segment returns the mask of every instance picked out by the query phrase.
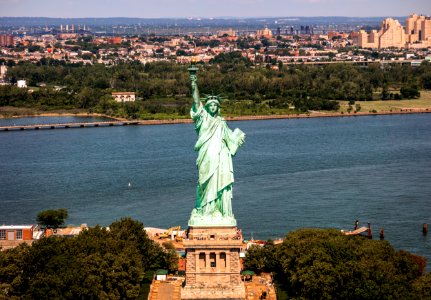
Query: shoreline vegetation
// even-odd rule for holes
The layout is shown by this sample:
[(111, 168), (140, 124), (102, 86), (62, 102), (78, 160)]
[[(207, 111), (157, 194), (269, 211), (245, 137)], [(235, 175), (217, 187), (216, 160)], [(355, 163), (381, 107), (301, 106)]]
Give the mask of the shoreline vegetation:
[[(263, 64), (255, 65), (238, 51), (227, 54), (220, 54), (207, 64), (199, 64), (199, 83), (202, 97), (211, 94), (218, 95), (223, 99), (222, 113), (226, 118), (261, 119), (265, 116), (303, 117), (340, 114), (344, 115), (364, 113), (397, 112), (406, 109), (431, 109), (431, 64), (425, 61), (418, 66), (390, 64), (384, 66), (377, 63), (370, 64), (366, 68), (341, 63), (330, 65), (303, 65)], [(10, 85), (0, 86), (0, 115), (8, 116), (53, 113), (96, 113), (126, 120), (157, 120), (188, 119), (191, 101), (189, 77), (186, 70), (187, 66), (168, 62), (158, 62), (143, 64), (137, 61), (107, 67), (103, 64), (85, 65), (58, 62), (53, 59), (36, 64), (21, 62), (8, 68), (6, 80)], [(135, 92), (136, 102), (117, 103), (111, 94), (115, 92)], [(26, 80), (28, 88), (18, 88), (16, 80)]]
[[(431, 113), (431, 101), (429, 101), (429, 105), (424, 107), (398, 107), (397, 109), (383, 110), (379, 110), (373, 109), (369, 111), (347, 112), (340, 109), (340, 111), (312, 111), (305, 113), (273, 114), (261, 115), (225, 116), (223, 117), (228, 121), (245, 121), (260, 120), (283, 119), (315, 118), (336, 117), (354, 117), (376, 115), (391, 115), (408, 114)], [(40, 111), (36, 111), (24, 108), (16, 108), (10, 109), (2, 107), (4, 108), (0, 108), (0, 119), (7, 119), (31, 117), (100, 117), (112, 119), (118, 121), (133, 121), (128, 119), (110, 116), (105, 114), (84, 112), (77, 110), (65, 110), (52, 112)], [(162, 117), (151, 119), (143, 119), (133, 120), (138, 122), (139, 125), (174, 124), (192, 123), (192, 120), (187, 116), (179, 118), (176, 116), (169, 117), (169, 115), (165, 115)], [(385, 102), (383, 101), (372, 101), (375, 102)], [(410, 102), (415, 102), (414, 100), (410, 100)]]
[[(222, 107), (222, 115), (228, 120), (253, 120), (291, 118), (336, 117), (384, 114), (421, 113), (431, 111), (431, 64), (425, 61), (420, 66), (371, 64), (366, 68), (342, 64), (323, 66), (314, 66), (302, 65), (294, 66), (276, 65), (256, 66), (238, 52), (234, 52), (227, 55), (218, 55), (208, 64), (199, 64), (199, 83), (202, 87), (201, 95), (213, 94), (220, 95), (223, 100)], [(43, 64), (20, 63), (8, 68), (7, 79), (12, 85), (0, 86), (0, 117), (59, 116), (75, 116), (104, 117), (121, 121), (136, 121), (142, 124), (158, 124), (191, 122), (189, 114), (191, 103), (190, 84), (185, 65), (164, 62), (141, 64), (137, 62), (109, 67), (100, 64), (90, 65), (59, 64), (51, 59)], [(121, 103), (115, 101), (112, 92), (135, 92), (136, 101)], [(15, 84), (19, 78), (27, 80), (28, 88), (18, 88)]]

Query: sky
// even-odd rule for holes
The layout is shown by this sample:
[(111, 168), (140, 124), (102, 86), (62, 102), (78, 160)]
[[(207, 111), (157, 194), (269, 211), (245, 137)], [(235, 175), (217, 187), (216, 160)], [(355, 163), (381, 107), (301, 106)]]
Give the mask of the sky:
[(431, 0), (0, 0), (0, 17), (16, 17), (20, 16), (35, 17), (52, 17), (69, 18), (92, 17), (123, 17), (156, 18), (213, 17), (268, 17), (297, 16), (341, 16), (364, 17), (399, 16), (406, 16), (412, 13), (431, 15)]

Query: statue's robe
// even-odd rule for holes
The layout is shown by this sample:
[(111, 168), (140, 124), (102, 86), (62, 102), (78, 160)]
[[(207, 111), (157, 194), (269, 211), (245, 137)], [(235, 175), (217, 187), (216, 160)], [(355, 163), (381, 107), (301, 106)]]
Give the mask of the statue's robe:
[(201, 104), (196, 112), (191, 109), (191, 116), (195, 124), (195, 128), (198, 134), (198, 139), (195, 145), (195, 151), (198, 151), (197, 166), (199, 172), (199, 176), (196, 199), (196, 211), (204, 215), (212, 215), (218, 211), (224, 216), (232, 216), (232, 207), (231, 203), (232, 197), (232, 186), (234, 179), (232, 160), (232, 156), (235, 155), (237, 150), (240, 145), (240, 140), (243, 134), (240, 130), (231, 131), (228, 127), (225, 120), (219, 116), (211, 116)]

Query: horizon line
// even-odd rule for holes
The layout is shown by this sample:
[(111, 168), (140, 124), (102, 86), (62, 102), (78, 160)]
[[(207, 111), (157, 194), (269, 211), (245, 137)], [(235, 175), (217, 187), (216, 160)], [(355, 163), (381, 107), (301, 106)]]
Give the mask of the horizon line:
[[(292, 15), (290, 16), (216, 16), (212, 17), (204, 16), (193, 16), (169, 17), (132, 17), (120, 16), (98, 17), (93, 16), (79, 17), (63, 17), (41, 16), (0, 16), (0, 18), (37, 18), (60, 19), (110, 19), (114, 18), (137, 19), (247, 19), (270, 18), (374, 18), (397, 17), (406, 17), (412, 14), (406, 15), (397, 15), (399, 16), (391, 15), (369, 16), (357, 16), (339, 15), (317, 16)], [(423, 15), (422, 13), (417, 15)]]

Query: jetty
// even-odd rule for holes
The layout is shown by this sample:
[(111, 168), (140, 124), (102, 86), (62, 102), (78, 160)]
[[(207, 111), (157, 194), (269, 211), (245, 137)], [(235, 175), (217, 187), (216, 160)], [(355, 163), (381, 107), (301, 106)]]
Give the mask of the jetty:
[(191, 123), (193, 120), (183, 119), (167, 119), (165, 120), (142, 120), (124, 121), (114, 120), (110, 121), (90, 122), (80, 122), (66, 123), (44, 124), (36, 124), (16, 125), (0, 126), (0, 131), (18, 131), (31, 130), (54, 129), (82, 128), (106, 127), (113, 126), (119, 126), (142, 125), (153, 125), (174, 124), (178, 124)]
[(18, 125), (0, 126), (0, 131), (16, 131), (29, 130), (52, 129), (56, 129), (79, 128), (97, 127), (120, 126), (137, 125), (140, 123), (137, 121), (102, 121), (100, 122), (88, 122), (66, 123), (44, 124)]

